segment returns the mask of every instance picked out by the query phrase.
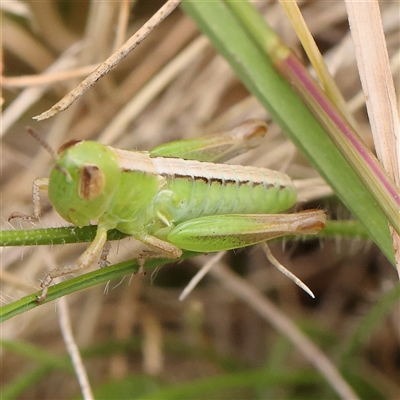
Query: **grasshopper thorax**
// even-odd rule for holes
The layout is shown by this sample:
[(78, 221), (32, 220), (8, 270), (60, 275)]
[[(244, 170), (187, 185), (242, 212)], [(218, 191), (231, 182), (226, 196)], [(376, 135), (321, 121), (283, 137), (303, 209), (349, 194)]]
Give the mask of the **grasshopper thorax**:
[(120, 172), (117, 158), (114, 152), (107, 146), (92, 141), (74, 141), (62, 146), (59, 151), (59, 157), (50, 174), (49, 183), (49, 197), (57, 212), (66, 220), (78, 226), (84, 226), (89, 225), (91, 220), (98, 220), (108, 209), (114, 194), (119, 184)]

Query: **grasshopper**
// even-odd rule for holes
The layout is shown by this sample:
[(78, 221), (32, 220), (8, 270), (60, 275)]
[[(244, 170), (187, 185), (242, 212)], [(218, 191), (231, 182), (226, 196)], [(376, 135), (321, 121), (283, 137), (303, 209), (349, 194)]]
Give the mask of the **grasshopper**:
[(179, 258), (184, 250), (199, 252), (213, 252), (240, 248), (288, 234), (305, 234), (316, 233), (325, 226), (326, 216), (322, 210), (311, 210), (288, 214), (278, 214), (294, 206), (297, 199), (296, 187), (285, 173), (251, 166), (221, 164), (226, 160), (258, 145), (267, 131), (267, 126), (263, 121), (251, 120), (228, 132), (164, 144), (148, 152), (118, 149), (92, 141), (70, 141), (61, 146), (54, 166), (48, 178), (36, 179), (33, 184), (33, 215), (29, 216), (14, 212), (9, 219), (19, 218), (32, 221), (38, 220), (41, 215), (40, 190), (47, 189), (50, 200), (57, 212), (67, 221), (79, 227), (86, 226), (97, 220), (97, 229), (95, 238), (74, 265), (57, 267), (49, 272), (41, 283), (42, 292), (37, 301), (43, 301), (54, 278), (66, 275), (88, 267), (101, 256), (106, 243), (108, 231), (115, 228), (134, 237), (152, 249), (148, 254), (143, 253), (139, 261), (142, 267), (146, 258), (153, 257)]

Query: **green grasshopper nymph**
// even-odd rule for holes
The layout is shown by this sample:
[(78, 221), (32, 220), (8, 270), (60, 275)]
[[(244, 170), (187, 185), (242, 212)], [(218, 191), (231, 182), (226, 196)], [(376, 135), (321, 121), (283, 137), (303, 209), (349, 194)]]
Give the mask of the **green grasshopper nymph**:
[[(91, 141), (72, 141), (65, 144), (59, 149), (57, 159), (49, 178), (36, 179), (33, 184), (33, 216), (13, 212), (9, 219), (39, 220), (41, 213), (39, 190), (47, 189), (50, 200), (58, 213), (67, 221), (79, 227), (90, 225), (90, 221), (98, 220), (95, 238), (74, 265), (58, 267), (50, 271), (41, 283), (42, 293), (38, 298), (39, 303), (45, 299), (52, 280), (88, 267), (102, 254), (109, 230), (115, 228), (139, 240), (149, 247), (159, 256), (175, 259), (181, 256), (183, 250), (198, 252), (213, 252), (240, 248), (288, 234), (307, 234), (316, 233), (325, 226), (326, 216), (322, 210), (312, 210), (288, 214), (278, 214), (294, 206), (297, 199), (296, 187), (286, 174), (264, 168), (219, 163), (258, 145), (268, 129), (263, 121), (248, 121), (228, 132), (164, 144), (149, 152), (122, 150)], [(155, 255), (143, 255), (142, 266), (145, 258)]]

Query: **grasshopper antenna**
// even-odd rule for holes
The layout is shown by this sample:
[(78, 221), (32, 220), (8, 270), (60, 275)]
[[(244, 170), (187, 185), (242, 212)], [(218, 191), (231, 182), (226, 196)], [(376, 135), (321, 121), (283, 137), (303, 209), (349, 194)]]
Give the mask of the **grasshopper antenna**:
[(41, 146), (56, 160), (58, 160), (58, 156), (57, 154), (51, 146), (41, 137), (39, 135), (34, 129), (28, 126), (27, 125), (26, 129), (28, 133), (29, 134), (37, 141), (38, 141)]

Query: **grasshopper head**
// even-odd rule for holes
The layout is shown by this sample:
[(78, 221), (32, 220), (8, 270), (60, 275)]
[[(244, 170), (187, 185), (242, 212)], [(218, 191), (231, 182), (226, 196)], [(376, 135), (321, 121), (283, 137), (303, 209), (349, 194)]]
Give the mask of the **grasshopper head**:
[(91, 220), (99, 219), (108, 209), (119, 184), (120, 172), (117, 159), (112, 149), (96, 142), (84, 141), (72, 141), (62, 146), (59, 151), (59, 158), (51, 172), (49, 180), (49, 197), (57, 212), (66, 220), (78, 226), (84, 226), (89, 225)]

